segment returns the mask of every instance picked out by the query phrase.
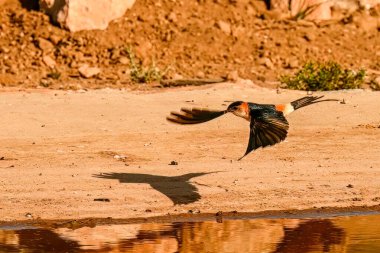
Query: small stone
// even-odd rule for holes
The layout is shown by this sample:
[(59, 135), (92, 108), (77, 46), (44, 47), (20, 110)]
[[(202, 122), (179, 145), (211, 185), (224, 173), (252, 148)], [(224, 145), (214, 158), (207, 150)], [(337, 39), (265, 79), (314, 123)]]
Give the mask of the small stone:
[(297, 59), (293, 59), (289, 61), (288, 67), (294, 69), (294, 68), (298, 68), (299, 66), (299, 61)]
[(351, 184), (349, 184), (345, 187), (349, 188), (353, 188), (355, 187)]
[(0, 47), (0, 53), (5, 53), (6, 54), (10, 52), (10, 49), (6, 47)]
[(93, 200), (93, 201), (106, 202), (110, 202), (110, 199), (106, 198), (96, 198), (94, 199)]
[(178, 162), (174, 160), (170, 162), (169, 165), (178, 165)]
[(78, 70), (81, 76), (83, 76), (85, 78), (90, 78), (95, 76), (99, 74), (100, 74), (101, 70), (99, 68), (95, 67), (89, 67), (86, 63), (86, 65), (81, 66)]
[(10, 73), (13, 74), (18, 74), (18, 68), (16, 64), (11, 64), (9, 70)]
[(41, 85), (39, 86), (45, 87), (45, 88), (50, 86), (51, 85), (51, 81), (48, 79), (44, 78), (42, 79), (41, 79), (39, 84)]
[(60, 37), (56, 35), (51, 35), (49, 38), (50, 41), (55, 45), (56, 45), (61, 41), (61, 37)]
[(199, 71), (196, 73), (196, 77), (198, 78), (202, 78), (200, 79), (205, 78), (205, 73), (203, 71)]
[(175, 23), (176, 21), (177, 23), (177, 15), (173, 12), (172, 12), (168, 15), (167, 19), (170, 21)]
[(222, 223), (223, 221), (223, 212), (222, 211), (218, 211), (216, 214), (216, 220), (218, 223)]
[(120, 57), (119, 59), (119, 63), (123, 64), (124, 65), (128, 65), (130, 62), (129, 58), (127, 57)]
[(239, 79), (239, 75), (237, 70), (236, 70), (229, 72), (227, 76), (227, 80), (235, 82)]
[(26, 212), (25, 217), (29, 218), (33, 218), (33, 215), (31, 213), (27, 213)]
[[(373, 80), (380, 85), (380, 76), (378, 76)], [(380, 28), (380, 27), (379, 26), (379, 28)]]
[(216, 25), (217, 27), (225, 33), (229, 35), (230, 33), (231, 35), (231, 28), (230, 24), (224, 21), (221, 21), (221, 20), (217, 22)]
[(260, 58), (258, 61), (259, 64), (264, 66), (268, 68), (269, 69), (273, 69), (274, 67), (273, 63), (272, 62), (269, 58), (265, 57), (264, 58)]
[(119, 160), (125, 161), (127, 158), (127, 156), (123, 155), (116, 155), (115, 154), (114, 159)]
[(81, 89), (83, 89), (82, 85), (74, 83), (70, 83), (72, 84), (68, 84), (65, 88), (71, 90), (77, 91)]
[(184, 78), (183, 75), (176, 73), (173, 75), (173, 79), (176, 80), (180, 80)]
[(37, 41), (37, 44), (40, 49), (46, 54), (52, 52), (54, 49), (54, 45), (49, 41), (45, 39), (41, 38), (40, 37)]
[(44, 63), (44, 64), (50, 68), (54, 68), (56, 65), (56, 64), (55, 60), (50, 57), (49, 55), (45, 55), (45, 57), (44, 55), (42, 59)]
[(316, 38), (316, 36), (312, 33), (307, 33), (303, 36), (305, 40), (310, 42), (311, 41), (315, 40)]

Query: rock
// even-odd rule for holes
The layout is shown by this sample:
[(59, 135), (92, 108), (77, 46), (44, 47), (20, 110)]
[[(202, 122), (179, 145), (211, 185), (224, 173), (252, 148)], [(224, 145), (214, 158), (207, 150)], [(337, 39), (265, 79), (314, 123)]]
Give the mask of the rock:
[(216, 25), (217, 27), (225, 33), (229, 35), (230, 33), (231, 35), (231, 28), (230, 24), (224, 21), (221, 21), (221, 20), (217, 22)]
[(204, 78), (205, 78), (205, 73), (202, 71), (197, 71), (196, 73), (196, 77), (201, 79)]
[(309, 32), (307, 33), (303, 36), (305, 40), (310, 42), (311, 41), (315, 40), (316, 39), (316, 35), (313, 33)]
[(53, 21), (58, 23), (61, 26), (73, 32), (83, 30), (101, 29), (102, 30), (106, 29), (110, 21), (122, 17), (127, 9), (131, 8), (135, 1), (136, 0), (39, 0), (40, 9), (49, 15)]
[(126, 160), (127, 158), (127, 156), (123, 155), (114, 155), (114, 159), (119, 160)]
[(178, 162), (174, 160), (172, 161), (167, 165), (178, 165)]
[(110, 202), (110, 199), (108, 198), (96, 198), (94, 199), (93, 200), (93, 201), (106, 202)]
[(130, 59), (127, 57), (123, 57), (125, 56), (119, 58), (119, 63), (124, 64), (122, 65), (126, 65), (130, 63)]
[(177, 20), (177, 15), (173, 12), (171, 12), (167, 17), (167, 19), (171, 22), (176, 23), (178, 19)]
[(45, 39), (41, 38), (38, 38), (37, 41), (37, 45), (43, 52), (45, 54), (51, 53), (54, 49), (54, 45), (49, 41)]
[(2, 46), (1, 48), (0, 46), (0, 53), (5, 53), (6, 54), (10, 52), (10, 49), (6, 47)]
[[(44, 78), (42, 79), (41, 79), (39, 84), (41, 85), (39, 86), (45, 87), (45, 88), (50, 86), (51, 85), (51, 81), (45, 78)], [(41, 125), (41, 127), (45, 127), (45, 125)]]
[[(332, 14), (331, 9), (332, 5), (332, 1), (318, 0), (299, 0), (295, 1), (291, 1), (290, 4), (291, 14), (293, 17), (303, 12), (305, 13), (303, 18), (307, 20), (328, 20), (332, 18)], [(309, 11), (307, 11), (308, 9), (309, 7)]]
[(264, 66), (268, 68), (269, 69), (273, 69), (274, 67), (274, 65), (270, 59), (266, 57), (262, 58), (261, 57), (258, 61), (259, 64)]
[(50, 57), (49, 55), (44, 55), (46, 56), (43, 56), (42, 60), (46, 66), (48, 66), (49, 68), (53, 68), (57, 65), (56, 64), (55, 60)]
[(59, 36), (55, 35), (51, 35), (49, 38), (50, 41), (55, 45), (56, 45), (60, 42), (62, 38)]
[[(279, 18), (280, 18), (285, 14), (289, 12), (289, 4), (290, 6), (290, 13), (292, 17), (299, 16), (300, 19), (313, 20), (328, 20), (332, 18), (331, 8), (334, 3), (339, 1), (312, 0), (298, 0), (294, 1), (284, 0), (271, 0), (270, 3), (270, 9), (273, 13), (273, 11), (281, 11)], [(377, 0), (367, 0), (370, 1), (379, 1)]]
[(81, 66), (78, 70), (81, 76), (83, 76), (85, 78), (90, 78), (99, 74), (102, 71), (99, 68), (95, 67), (89, 67), (86, 63), (86, 65)]
[(237, 70), (236, 70), (229, 72), (227, 76), (227, 80), (235, 82), (239, 79), (239, 75)]
[(33, 218), (33, 215), (32, 214), (28, 212), (28, 213), (25, 214), (25, 217), (29, 218)]
[(10, 73), (15, 75), (18, 74), (18, 68), (16, 64), (11, 64), (9, 70)]
[(172, 75), (174, 76), (172, 78), (175, 80), (179, 80), (184, 79), (184, 76), (180, 74), (176, 73)]
[(299, 66), (299, 61), (296, 59), (291, 59), (288, 64), (288, 67), (294, 69), (294, 68), (298, 68)]
[(288, 10), (289, 2), (288, 0), (271, 0), (270, 3), (270, 10), (279, 10), (286, 11)]

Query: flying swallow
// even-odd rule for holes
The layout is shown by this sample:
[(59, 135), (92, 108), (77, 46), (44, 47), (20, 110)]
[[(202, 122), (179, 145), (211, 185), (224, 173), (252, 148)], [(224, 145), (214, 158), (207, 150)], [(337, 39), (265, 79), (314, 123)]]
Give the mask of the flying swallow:
[(203, 123), (211, 120), (230, 112), (237, 116), (245, 119), (250, 122), (250, 135), (248, 145), (245, 154), (237, 160), (240, 160), (252, 151), (262, 147), (262, 148), (274, 145), (284, 140), (287, 136), (289, 124), (285, 117), (285, 116), (298, 109), (316, 103), (328, 101), (340, 101), (335, 99), (327, 99), (321, 100), (322, 96), (307, 96), (286, 104), (260, 104), (248, 102), (238, 101), (231, 103), (226, 110), (211, 110), (203, 108), (181, 108), (181, 112), (171, 112), (171, 115), (167, 117), (167, 120), (179, 124), (194, 124)]

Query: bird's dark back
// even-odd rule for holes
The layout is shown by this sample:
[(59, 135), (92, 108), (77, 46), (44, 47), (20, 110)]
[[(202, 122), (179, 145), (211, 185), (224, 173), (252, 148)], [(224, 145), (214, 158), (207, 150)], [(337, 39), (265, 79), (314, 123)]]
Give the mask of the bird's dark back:
[(252, 103), (248, 103), (248, 105), (251, 111), (252, 110), (276, 110), (275, 105), (271, 104), (262, 104)]

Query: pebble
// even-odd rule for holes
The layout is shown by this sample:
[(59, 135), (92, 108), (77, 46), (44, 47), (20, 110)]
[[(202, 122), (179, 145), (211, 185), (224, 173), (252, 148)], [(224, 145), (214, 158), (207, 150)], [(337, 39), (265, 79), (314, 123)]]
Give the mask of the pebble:
[(51, 42), (47, 40), (42, 38), (38, 38), (37, 43), (39, 48), (45, 53), (49, 53), (53, 51), (54, 50), (54, 46)]
[(169, 21), (174, 23), (177, 22), (178, 18), (177, 20), (177, 15), (173, 12), (169, 13), (169, 14), (167, 18)]
[(264, 66), (268, 68), (269, 69), (274, 69), (274, 65), (270, 59), (266, 57), (262, 58), (261, 57), (258, 61), (259, 64)]
[(123, 160), (127, 158), (127, 156), (123, 155), (114, 155), (114, 159), (119, 160)]
[(315, 34), (311, 33), (307, 33), (303, 36), (305, 40), (310, 42), (311, 41), (315, 40), (316, 38)]
[(174, 160), (170, 162), (169, 165), (178, 165), (178, 162)]
[(105, 202), (110, 202), (110, 199), (106, 198), (95, 198), (94, 201)]
[(29, 218), (33, 218), (33, 215), (31, 213), (27, 213), (26, 212), (25, 217)]
[(42, 62), (43, 60), (44, 64), (50, 68), (54, 68), (56, 65), (56, 64), (55, 60), (50, 57), (49, 55), (46, 55), (42, 57)]
[(83, 76), (85, 78), (90, 78), (95, 76), (99, 74), (100, 74), (101, 70), (99, 68), (95, 67), (90, 67), (86, 64), (84, 65), (82, 65), (78, 70), (81, 76)]
[(293, 59), (289, 61), (288, 67), (293, 69), (294, 68), (298, 68), (299, 66), (299, 61), (297, 59)]
[(130, 62), (129, 58), (127, 57), (120, 57), (119, 59), (119, 63), (123, 64), (124, 65), (128, 65)]
[(198, 78), (202, 78), (200, 79), (205, 78), (205, 73), (203, 71), (199, 71), (196, 73), (196, 77)]
[(229, 72), (227, 75), (227, 80), (235, 82), (239, 79), (239, 75), (237, 70), (236, 70)]
[(217, 22), (216, 25), (220, 30), (229, 35), (230, 33), (231, 35), (231, 27), (229, 23), (224, 21), (221, 21), (221, 20)]

